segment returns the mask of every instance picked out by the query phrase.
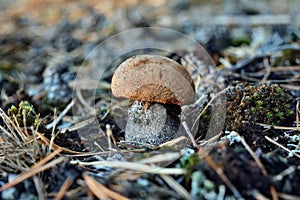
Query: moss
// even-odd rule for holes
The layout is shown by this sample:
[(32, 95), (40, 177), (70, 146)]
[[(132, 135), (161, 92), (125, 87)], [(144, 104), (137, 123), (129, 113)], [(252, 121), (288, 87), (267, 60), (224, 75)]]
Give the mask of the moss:
[(266, 84), (262, 84), (257, 86), (253, 86), (247, 83), (238, 82), (234, 82), (230, 88), (226, 91), (227, 103), (226, 130), (240, 130), (243, 126), (243, 121), (247, 121), (255, 123), (261, 123), (273, 125), (289, 126), (293, 123), (295, 111), (293, 109), (293, 98), (288, 92), (281, 88), (277, 85), (273, 85), (267, 86)]
[(238, 37), (240, 38), (236, 38), (232, 40), (231, 45), (235, 47), (237, 47), (243, 45), (249, 45), (251, 41), (251, 38), (249, 37)]
[(209, 123), (206, 123), (210, 121), (211, 117), (211, 111), (212, 110), (208, 109), (201, 115), (201, 117), (199, 121), (199, 129), (197, 135), (196, 133), (196, 138), (202, 138), (200, 139), (204, 138), (207, 132), (209, 127)]
[(283, 60), (289, 61), (291, 64), (292, 65), (297, 65), (298, 63), (297, 64), (297, 59), (299, 59), (300, 55), (300, 50), (289, 49), (286, 49), (284, 50), (283, 51), (282, 61)]
[(46, 122), (42, 119), (41, 119), (39, 114), (36, 114), (36, 113), (32, 105), (27, 101), (21, 101), (18, 107), (17, 107), (13, 105), (11, 107), (8, 111), (8, 115), (11, 119), (12, 121), (17, 122), (17, 124), (21, 127), (31, 127), (35, 128), (43, 124), (45, 125)]
[(263, 101), (262, 100), (258, 100), (256, 103), (256, 105), (258, 108), (262, 108), (263, 104)]
[(194, 172), (197, 167), (198, 166), (199, 166), (201, 162), (201, 158), (199, 157), (198, 153), (193, 153), (190, 151), (186, 151), (180, 159), (180, 168), (182, 168), (186, 170), (187, 172), (186, 171), (185, 181), (187, 185), (190, 181), (191, 181), (193, 172)]

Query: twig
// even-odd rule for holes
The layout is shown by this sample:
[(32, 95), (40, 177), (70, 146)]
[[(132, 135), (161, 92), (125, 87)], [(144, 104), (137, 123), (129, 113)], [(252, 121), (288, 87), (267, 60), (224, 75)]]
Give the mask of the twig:
[(36, 163), (30, 168), (36, 168), (40, 167), (52, 159), (56, 156), (61, 153), (61, 150), (59, 149), (55, 151), (50, 154)]
[(273, 140), (269, 137), (267, 136), (264, 137), (270, 142), (278, 146), (288, 152), (290, 153), (288, 154), (290, 154), (299, 158), (300, 158), (300, 155), (287, 148)]
[[(213, 142), (216, 143), (217, 141), (223, 133), (221, 131), (219, 134), (215, 135), (216, 136), (209, 138), (211, 139), (206, 140), (201, 143), (202, 146), (208, 144), (212, 144)], [(198, 138), (197, 140), (199, 140)]]
[(180, 137), (174, 139), (166, 142), (162, 144), (159, 145), (159, 149), (160, 148), (167, 146), (173, 146), (180, 142), (184, 140), (186, 140), (188, 139), (184, 136), (180, 136)]
[[(243, 26), (246, 24), (252, 26), (269, 25), (290, 24), (291, 22), (291, 18), (289, 15), (283, 14), (279, 15), (278, 13), (277, 15), (271, 14), (265, 15), (267, 14), (262, 14), (264, 15), (254, 15), (250, 16), (240, 15), (220, 15), (213, 17), (210, 16), (212, 20), (207, 20), (213, 24), (227, 26), (233, 26), (238, 25), (236, 26), (243, 25)], [(205, 22), (207, 22), (206, 19)]]
[[(52, 148), (56, 150), (59, 150), (66, 153), (75, 154), (80, 154), (83, 152), (79, 152), (68, 149), (64, 147), (58, 146), (58, 145), (54, 143), (51, 145), (51, 149)], [(39, 143), (50, 146), (50, 142), (48, 138), (46, 138), (43, 134), (36, 131), (35, 130), (35, 134), (40, 137), (37, 138), (37, 139)]]
[[(267, 176), (268, 175), (266, 170), (264, 166), (260, 160), (253, 151), (250, 147), (246, 142), (243, 136), (240, 136), (241, 140), (241, 142), (244, 146), (246, 149), (250, 154), (257, 164), (261, 170), (264, 176)], [(278, 200), (278, 195), (276, 190), (274, 186), (271, 183), (270, 188), (270, 189), (272, 197), (273, 200)], [(263, 197), (260, 199), (264, 199)]]
[(76, 90), (76, 94), (78, 98), (78, 99), (82, 104), (84, 107), (87, 113), (89, 113), (94, 116), (95, 115), (97, 114), (95, 109), (89, 105), (83, 97), (80, 89), (77, 88)]
[(38, 198), (40, 200), (46, 200), (45, 193), (45, 187), (43, 182), (39, 176), (33, 176), (33, 180), (35, 187), (35, 188), (37, 192)]
[(94, 116), (93, 117), (89, 117), (89, 118), (84, 120), (80, 122), (76, 122), (73, 126), (71, 126), (66, 130), (70, 131), (74, 131), (78, 129), (82, 128), (91, 123), (95, 121), (96, 120)]
[[(290, 90), (300, 90), (300, 86), (298, 85), (284, 84), (280, 84), (280, 87)], [(283, 81), (279, 80), (271, 80), (274, 82), (280, 82), (278, 83), (283, 82), (290, 82), (288, 83), (295, 82), (300, 82), (300, 79), (295, 80), (293, 79), (287, 79)]]
[(268, 55), (260, 54), (254, 54), (256, 55), (252, 55), (240, 61), (234, 65), (231, 66), (230, 70), (235, 71), (236, 71), (242, 68), (251, 63), (255, 60), (257, 59), (261, 59), (265, 57), (266, 56)]
[(246, 149), (250, 154), (257, 164), (261, 170), (263, 174), (263, 175), (267, 176), (267, 172), (261, 161), (259, 159), (250, 147), (246, 142), (243, 136), (240, 136), (241, 140), (241, 142), (244, 146)]
[[(220, 97), (221, 94), (225, 93), (227, 88), (225, 88), (225, 89), (217, 93), (209, 102), (203, 109), (199, 115), (198, 115), (193, 124), (191, 130), (192, 130), (194, 129), (197, 122), (197, 120), (198, 122), (200, 118), (212, 103), (213, 101), (219, 97)], [(225, 101), (224, 103), (226, 103)]]
[(299, 105), (299, 100), (297, 100), (296, 107), (296, 126), (298, 130), (300, 130), (299, 127), (299, 112), (300, 114)]
[[(275, 66), (277, 67), (273, 67), (269, 69), (270, 72), (274, 72), (287, 71), (300, 71), (300, 66)], [(269, 70), (268, 69), (264, 69), (262, 70), (256, 73), (265, 73)]]
[(63, 118), (72, 107), (74, 105), (75, 101), (73, 100), (72, 100), (61, 113), (54, 121), (47, 125), (46, 126), (47, 129), (49, 129), (57, 125), (59, 121)]
[(291, 166), (289, 167), (283, 171), (279, 174), (274, 176), (272, 179), (274, 181), (280, 181), (286, 176), (292, 173), (296, 170), (296, 166)]
[(213, 170), (215, 170), (215, 171), (232, 192), (236, 198), (241, 200), (244, 199), (241, 195), (237, 189), (231, 182), (225, 174), (222, 168), (218, 167), (217, 165), (208, 154), (202, 147), (198, 147), (199, 156), (205, 155), (204, 158), (204, 159)]
[(185, 174), (186, 172), (186, 170), (185, 169), (177, 168), (164, 168), (155, 166), (151, 166), (144, 164), (140, 163), (136, 163), (123, 161), (103, 161), (87, 162), (83, 162), (71, 161), (72, 164), (77, 164), (81, 166), (104, 166), (108, 167), (124, 169), (137, 171), (140, 172), (155, 174), (171, 174), (175, 175)]
[(278, 193), (279, 197), (285, 200), (299, 200), (300, 198), (300, 196), (298, 196), (282, 193)]
[(1, 192), (14, 186), (31, 177), (54, 166), (64, 161), (66, 159), (62, 157), (59, 158), (50, 162), (49, 163), (39, 167), (34, 167), (23, 173), (17, 177), (11, 182), (8, 183), (4, 185), (0, 188), (0, 192)]
[(264, 57), (263, 61), (265, 68), (266, 72), (264, 76), (260, 82), (261, 83), (265, 83), (270, 75), (271, 73), (271, 69), (268, 58), (266, 57)]
[(106, 134), (108, 138), (109, 148), (112, 148), (111, 144), (111, 140), (112, 140), (114, 145), (117, 145), (117, 143), (112, 131), (110, 124), (106, 124)]
[(108, 199), (125, 200), (129, 200), (128, 198), (120, 194), (109, 189), (97, 181), (92, 177), (86, 174), (84, 174), (83, 177), (86, 183), (89, 188), (93, 193), (96, 196), (100, 199)]
[[(57, 135), (56, 133), (55, 135), (56, 126), (57, 124), (59, 122), (57, 121), (58, 122), (56, 123), (53, 123), (52, 131), (51, 132), (51, 136), (49, 146), (48, 152), (51, 152), (52, 149), (54, 144), (55, 144), (54, 141)], [(54, 108), (54, 120), (53, 122), (55, 122), (57, 119), (57, 110), (58, 109)], [(47, 126), (46, 127), (47, 129)]]
[(179, 158), (180, 158), (181, 154), (177, 152), (178, 153), (174, 152), (168, 152), (170, 153), (161, 154), (153, 156), (148, 158), (144, 158), (144, 159), (138, 161), (138, 163), (147, 164), (154, 163), (158, 163), (170, 161), (173, 161)]
[(67, 177), (60, 189), (56, 195), (55, 200), (59, 200), (63, 199), (63, 198), (68, 190), (71, 186), (73, 182), (73, 180), (69, 177)]
[[(291, 130), (300, 131), (299, 127), (292, 127), (278, 126), (268, 125), (270, 124), (256, 123), (259, 125), (265, 128), (269, 129), (274, 128), (272, 129), (283, 130)], [(245, 123), (248, 121), (244, 121), (241, 123)]]
[(250, 192), (254, 198), (254, 199), (259, 200), (268, 200), (270, 199), (261, 194), (258, 190), (255, 189)]
[(186, 200), (190, 199), (190, 196), (187, 190), (173, 179), (171, 176), (167, 175), (161, 175), (162, 179), (176, 192), (177, 192), (179, 196)]
[[(299, 127), (299, 111), (300, 113), (299, 108), (299, 100), (297, 100), (296, 107), (296, 126), (298, 130), (300, 130)], [(300, 139), (296, 148), (293, 150), (295, 151), (299, 150), (300, 146)]]
[(191, 132), (191, 131), (186, 122), (187, 121), (183, 121), (182, 124), (191, 141), (194, 147), (198, 146), (197, 145), (197, 144), (192, 133)]
[[(226, 71), (226, 74), (232, 76), (236, 78), (241, 78), (248, 81), (258, 82), (261, 81), (257, 78), (253, 78), (253, 77), (246, 76), (246, 73), (244, 73), (242, 74), (229, 71)], [(248, 72), (247, 74), (249, 74)]]

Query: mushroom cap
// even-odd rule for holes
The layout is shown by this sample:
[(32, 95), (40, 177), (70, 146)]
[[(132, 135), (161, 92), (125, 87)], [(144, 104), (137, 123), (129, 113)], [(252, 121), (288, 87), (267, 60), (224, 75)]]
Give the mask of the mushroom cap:
[(124, 97), (133, 100), (137, 100), (167, 104), (187, 105), (193, 102), (195, 97), (195, 88), (194, 83), (188, 71), (178, 63), (175, 61), (166, 57), (155, 55), (136, 55), (122, 62), (115, 72), (112, 78), (112, 92), (115, 97)]

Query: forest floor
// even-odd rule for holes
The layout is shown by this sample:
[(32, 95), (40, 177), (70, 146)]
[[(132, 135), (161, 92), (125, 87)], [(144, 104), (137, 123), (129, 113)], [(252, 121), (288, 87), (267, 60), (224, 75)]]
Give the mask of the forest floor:
[[(225, 1), (217, 0), (209, 1), (177, 0), (173, 1), (157, 0), (153, 1), (127, 0), (122, 1), (66, 0), (16, 0), (8, 2), (0, 0), (0, 183), (1, 199), (217, 199), (300, 199), (300, 130), (299, 126), (300, 76), (300, 29), (299, 4), (297, 0), (275, 1)], [(111, 79), (118, 65), (126, 59), (136, 54), (157, 54), (173, 59), (187, 69), (195, 84), (196, 102), (181, 108), (181, 125), (178, 130), (178, 137), (158, 146), (125, 140), (128, 102), (114, 98), (111, 91)]]

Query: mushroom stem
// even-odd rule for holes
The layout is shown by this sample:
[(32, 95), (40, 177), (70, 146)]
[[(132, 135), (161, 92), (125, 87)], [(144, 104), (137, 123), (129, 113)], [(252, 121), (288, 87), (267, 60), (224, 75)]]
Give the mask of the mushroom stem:
[(179, 105), (168, 104), (154, 103), (149, 102), (134, 100), (130, 106), (128, 112), (128, 119), (125, 132), (125, 141), (131, 141), (151, 144), (154, 145), (158, 145), (164, 143), (177, 137), (180, 124), (180, 117), (181, 109)]

